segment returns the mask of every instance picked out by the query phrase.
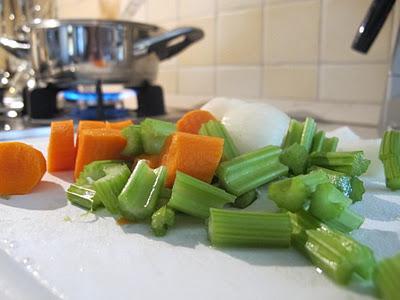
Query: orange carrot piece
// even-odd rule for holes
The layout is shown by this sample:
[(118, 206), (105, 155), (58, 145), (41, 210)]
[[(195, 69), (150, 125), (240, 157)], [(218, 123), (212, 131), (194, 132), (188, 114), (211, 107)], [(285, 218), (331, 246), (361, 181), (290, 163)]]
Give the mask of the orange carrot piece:
[(106, 128), (118, 129), (122, 129), (129, 126), (134, 124), (132, 120), (129, 119), (125, 120), (116, 122), (112, 122), (106, 121)]
[(78, 148), (74, 174), (75, 178), (77, 178), (83, 169), (85, 165), (97, 160), (104, 160), (121, 159), (121, 152), (126, 145), (126, 140), (121, 134), (120, 130), (100, 128), (98, 129), (87, 129), (82, 131), (79, 136), (79, 148)]
[(42, 153), (34, 148), (26, 144), (18, 142), (4, 142), (0, 144), (0, 195), (15, 195), (26, 194), (32, 191), (32, 190), (41, 180), (46, 171), (46, 161)]
[(162, 159), (163, 165), (167, 166), (167, 172), (166, 187), (172, 187), (176, 175), (176, 171), (180, 171), (194, 177), (204, 181), (210, 183), (218, 166), (222, 156), (224, 140), (216, 137), (203, 136), (181, 132), (177, 132), (172, 135), (168, 150)]
[(149, 154), (142, 154), (135, 157), (135, 166), (138, 161), (143, 159), (148, 161), (148, 164), (150, 168), (154, 169), (159, 167), (160, 165), (160, 155), (158, 154), (153, 154), (155, 155)]
[(201, 125), (211, 120), (216, 120), (216, 119), (210, 112), (202, 110), (193, 110), (187, 113), (178, 120), (176, 124), (177, 126), (177, 131), (190, 133), (195, 134), (197, 134), (201, 127)]
[(72, 170), (74, 169), (76, 153), (76, 150), (74, 144), (74, 127), (72, 120), (63, 121), (51, 122), (51, 131), (49, 143), (48, 148), (48, 168), (49, 172)]
[(76, 149), (80, 148), (79, 147), (79, 136), (82, 131), (88, 129), (96, 129), (105, 128), (106, 126), (105, 122), (103, 121), (86, 120), (83, 120), (79, 121), (77, 134), (76, 143)]

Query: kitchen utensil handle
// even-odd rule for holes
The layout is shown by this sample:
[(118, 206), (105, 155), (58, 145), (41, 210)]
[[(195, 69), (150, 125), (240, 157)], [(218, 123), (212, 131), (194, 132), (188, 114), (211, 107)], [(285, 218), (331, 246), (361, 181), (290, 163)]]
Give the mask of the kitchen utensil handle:
[(170, 31), (169, 31), (158, 36), (152, 37), (142, 40), (137, 41), (134, 46), (134, 56), (141, 56), (146, 55), (152, 52), (156, 53), (160, 60), (163, 60), (171, 57), (175, 55), (193, 43), (203, 38), (204, 33), (201, 29), (193, 27), (181, 27)]

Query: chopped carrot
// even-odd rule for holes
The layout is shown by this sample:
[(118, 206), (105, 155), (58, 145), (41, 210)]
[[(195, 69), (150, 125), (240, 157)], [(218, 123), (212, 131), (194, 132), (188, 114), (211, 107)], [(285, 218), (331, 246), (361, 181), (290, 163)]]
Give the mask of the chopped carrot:
[(216, 119), (210, 112), (202, 110), (193, 110), (189, 112), (188, 112), (177, 121), (177, 131), (190, 133), (195, 134), (197, 134), (201, 127), (201, 125), (211, 120), (216, 120)]
[(63, 121), (51, 122), (51, 131), (49, 143), (48, 148), (48, 168), (49, 172), (63, 171), (68, 170), (73, 170), (74, 168), (76, 154), (76, 150), (74, 144), (74, 126), (72, 120)]
[(163, 165), (167, 166), (167, 172), (166, 187), (172, 187), (176, 175), (176, 171), (180, 171), (194, 177), (204, 181), (210, 183), (218, 166), (222, 156), (224, 140), (216, 137), (203, 136), (181, 132), (177, 132), (172, 135), (168, 150), (162, 159)]
[(112, 122), (106, 121), (106, 125), (105, 123), (106, 128), (118, 129), (122, 129), (131, 125), (133, 125), (133, 121), (129, 119), (125, 120), (116, 122)]
[(96, 129), (105, 128), (106, 126), (105, 121), (84, 120), (79, 121), (76, 142), (76, 147), (78, 150), (79, 146), (79, 136), (82, 131), (88, 129)]
[(160, 155), (156, 154), (152, 155), (153, 154), (142, 154), (137, 156), (136, 155), (134, 164), (135, 166), (138, 161), (143, 159), (148, 161), (148, 164), (150, 168), (154, 169), (159, 167), (160, 165)]
[(26, 194), (32, 191), (32, 190), (41, 180), (46, 171), (46, 161), (42, 153), (34, 148), (26, 144), (18, 142), (4, 142), (0, 144), (0, 195), (13, 195)]
[(87, 129), (82, 131), (79, 136), (79, 146), (76, 159), (74, 176), (77, 178), (83, 169), (85, 165), (97, 160), (121, 159), (121, 152), (124, 148), (126, 144), (126, 140), (121, 134), (120, 130), (100, 128), (98, 129)]

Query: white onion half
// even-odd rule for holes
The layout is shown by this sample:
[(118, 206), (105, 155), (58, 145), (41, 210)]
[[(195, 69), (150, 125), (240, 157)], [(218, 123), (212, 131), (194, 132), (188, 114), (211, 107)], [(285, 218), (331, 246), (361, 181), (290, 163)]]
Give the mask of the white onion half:
[(219, 120), (222, 120), (223, 117), (226, 112), (232, 109), (234, 109), (246, 104), (247, 104), (247, 102), (243, 100), (231, 98), (217, 97), (212, 99), (200, 108), (202, 109), (200, 110), (205, 110), (210, 112), (212, 114)]

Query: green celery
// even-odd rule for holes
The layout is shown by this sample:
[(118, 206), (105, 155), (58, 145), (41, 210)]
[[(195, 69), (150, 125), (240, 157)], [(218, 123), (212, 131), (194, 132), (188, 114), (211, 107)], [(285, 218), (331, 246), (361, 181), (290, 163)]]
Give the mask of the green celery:
[(344, 173), (350, 176), (359, 176), (366, 172), (370, 163), (370, 161), (365, 158), (363, 151), (356, 151), (352, 152), (317, 152), (311, 153), (309, 160), (310, 165), (314, 165), (330, 169), (335, 171)]
[(329, 183), (324, 183), (319, 185), (318, 185), (315, 191), (311, 197), (311, 201), (309, 209), (310, 213), (321, 220), (326, 221), (336, 218), (352, 203), (351, 199), (343, 195), (333, 184)]
[(384, 169), (386, 180), (386, 186), (392, 190), (399, 190), (400, 188), (400, 157), (398, 156), (393, 156), (383, 160)]
[(284, 149), (292, 145), (292, 144), (296, 143), (300, 144), (300, 142), (303, 130), (303, 124), (294, 119), (291, 119), (287, 133), (284, 140), (282, 148)]
[(386, 186), (392, 190), (396, 190), (400, 189), (400, 131), (393, 130), (385, 131), (381, 144), (379, 157), (382, 162), (384, 166), (385, 175), (386, 179)]
[(351, 192), (349, 196), (353, 201), (353, 203), (362, 200), (362, 197), (365, 192), (363, 181), (356, 177), (352, 177), (350, 182), (351, 184)]
[(310, 151), (312, 146), (313, 138), (315, 134), (316, 130), (316, 123), (314, 120), (314, 119), (307, 117), (304, 123), (303, 127), (303, 131), (301, 137), (300, 143), (299, 144), (304, 146), (309, 153)]
[(95, 190), (90, 188), (90, 187), (81, 186), (81, 185), (72, 184), (68, 189), (66, 193), (67, 193), (67, 198), (70, 202), (74, 204), (82, 207), (88, 210), (94, 210), (100, 206), (102, 201), (96, 200), (96, 192)]
[(127, 142), (126, 146), (124, 149), (121, 154), (127, 157), (135, 156), (143, 153), (144, 152), (142, 140), (141, 135), (141, 126), (139, 125), (132, 125), (127, 127), (126, 127), (121, 130), (122, 135), (126, 138)]
[(146, 118), (141, 124), (141, 137), (143, 145), (144, 151), (147, 154), (158, 154), (160, 153), (165, 141), (169, 135), (176, 131), (176, 125), (173, 123), (154, 119), (150, 118)]
[(252, 190), (236, 198), (233, 204), (234, 207), (243, 209), (247, 207), (253, 203), (257, 198), (257, 194), (256, 190)]
[(316, 170), (304, 175), (303, 175), (298, 176), (304, 183), (309, 189), (312, 192), (314, 192), (319, 184), (328, 183), (329, 179), (326, 173), (320, 170)]
[(356, 273), (364, 279), (370, 279), (372, 275), (375, 265), (375, 260), (372, 251), (367, 247), (357, 242), (348, 236), (345, 235), (327, 228), (321, 228), (306, 231), (308, 238), (305, 246), (308, 254), (312, 262), (334, 280), (338, 283), (343, 284), (348, 283), (354, 273)]
[(330, 138), (325, 138), (323, 142), (323, 144), (321, 148), (321, 152), (334, 152), (336, 151), (339, 140), (337, 137), (334, 137)]
[(128, 181), (118, 197), (118, 205), (121, 212), (122, 216), (129, 220), (135, 221), (144, 219), (150, 217), (155, 210), (162, 189), (164, 185), (167, 172), (166, 167), (162, 166), (154, 170), (148, 166), (145, 160), (139, 160)]
[(304, 173), (307, 165), (308, 157), (308, 152), (304, 146), (297, 143), (295, 143), (288, 147), (283, 150), (281, 155), (280, 156), (280, 160), (284, 165), (288, 166), (290, 172), (294, 175), (299, 175)]
[(349, 176), (343, 173), (320, 167), (313, 166), (313, 167), (308, 170), (320, 170), (324, 172), (328, 176), (329, 182), (333, 184), (338, 189), (347, 197), (350, 197), (352, 192), (352, 177)]
[(245, 247), (286, 247), (290, 246), (291, 233), (292, 229), (289, 215), (286, 213), (277, 213), (255, 212), (218, 209), (211, 208), (210, 211), (210, 217), (208, 223), (208, 234), (210, 242), (213, 246), (224, 247), (236, 246)]
[(316, 132), (313, 138), (312, 146), (311, 149), (310, 153), (315, 152), (321, 152), (324, 143), (325, 137), (325, 132), (321, 130), (321, 131)]
[(339, 216), (326, 222), (326, 223), (330, 228), (335, 229), (339, 231), (344, 233), (348, 233), (356, 229), (360, 228), (364, 221), (364, 217), (356, 213), (348, 208), (346, 208), (341, 212)]
[(174, 184), (171, 197), (168, 203), (168, 207), (172, 208), (178, 211), (197, 217), (205, 219), (209, 216), (210, 208), (222, 208), (226, 203), (231, 203), (235, 200), (236, 196), (230, 194), (221, 189), (206, 183), (202, 181), (178, 171), (176, 174), (176, 178)]
[(97, 180), (107, 175), (104, 170), (104, 169), (111, 166), (115, 166), (120, 165), (124, 163), (123, 161), (113, 160), (98, 160), (100, 161), (95, 161), (90, 163), (86, 165), (76, 180), (76, 184), (79, 185), (91, 185)]
[(154, 234), (154, 235), (159, 236), (165, 236), (169, 228), (173, 226), (175, 222), (175, 214), (174, 210), (171, 209), (166, 206), (162, 206), (161, 208), (154, 212), (151, 218), (151, 227)]
[(384, 259), (378, 263), (374, 276), (373, 280), (376, 288), (382, 299), (387, 300), (399, 300), (400, 274), (400, 253), (392, 257)]
[(96, 196), (103, 204), (110, 213), (115, 214), (119, 213), (118, 204), (118, 196), (122, 190), (128, 179), (131, 173), (128, 167), (124, 164), (120, 165), (112, 166), (104, 168), (105, 176), (99, 179), (93, 183), (93, 188), (96, 192)]
[(303, 123), (301, 123), (293, 119), (290, 122), (288, 131), (283, 144), (283, 149), (287, 148), (293, 144), (297, 143), (305, 147), (306, 151), (310, 152), (312, 145), (316, 129), (316, 124), (313, 118), (307, 118)]
[(161, 190), (160, 194), (160, 198), (167, 198), (169, 199), (171, 197), (172, 191), (171, 189), (163, 187)]
[(208, 136), (219, 137), (224, 139), (223, 153), (222, 160), (224, 161), (232, 159), (235, 157), (239, 156), (239, 151), (235, 145), (233, 140), (223, 124), (215, 120), (211, 120), (206, 123), (202, 124), (202, 125), (199, 131), (200, 135)]
[(250, 152), (246, 153), (231, 160), (227, 161), (221, 163), (216, 173), (222, 185), (228, 192), (239, 196), (273, 180), (288, 174), (288, 168), (279, 161), (279, 157), (282, 151), (278, 146), (267, 146), (266, 147)]

